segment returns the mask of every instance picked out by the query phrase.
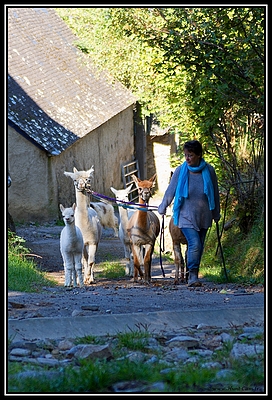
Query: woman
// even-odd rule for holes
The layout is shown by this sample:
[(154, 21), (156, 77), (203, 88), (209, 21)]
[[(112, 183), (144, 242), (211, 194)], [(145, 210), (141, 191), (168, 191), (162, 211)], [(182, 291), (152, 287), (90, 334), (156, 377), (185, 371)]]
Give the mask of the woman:
[(184, 152), (185, 162), (176, 168), (162, 201), (158, 208), (159, 214), (164, 215), (168, 207), (174, 198), (173, 213), (174, 224), (178, 226), (182, 231), (188, 242), (187, 255), (187, 266), (189, 274), (188, 282), (188, 286), (201, 286), (201, 282), (198, 279), (199, 268), (204, 246), (205, 239), (208, 229), (212, 224), (212, 220), (218, 222), (220, 218), (220, 203), (217, 176), (213, 167), (202, 158), (202, 146), (200, 142), (196, 140), (186, 141), (183, 147)]

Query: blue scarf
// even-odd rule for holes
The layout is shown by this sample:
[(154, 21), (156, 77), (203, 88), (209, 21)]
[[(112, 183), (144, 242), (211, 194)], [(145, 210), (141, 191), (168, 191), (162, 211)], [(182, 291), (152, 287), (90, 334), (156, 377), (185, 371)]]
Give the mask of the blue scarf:
[(188, 198), (188, 181), (189, 171), (198, 172), (202, 171), (202, 175), (204, 183), (204, 192), (207, 196), (210, 210), (212, 210), (215, 208), (214, 195), (214, 189), (209, 170), (207, 164), (203, 158), (202, 158), (198, 167), (191, 167), (185, 162), (182, 164), (179, 175), (178, 182), (175, 194), (175, 198), (174, 202), (173, 211), (174, 224), (178, 225), (179, 216), (180, 210), (184, 200), (184, 198)]

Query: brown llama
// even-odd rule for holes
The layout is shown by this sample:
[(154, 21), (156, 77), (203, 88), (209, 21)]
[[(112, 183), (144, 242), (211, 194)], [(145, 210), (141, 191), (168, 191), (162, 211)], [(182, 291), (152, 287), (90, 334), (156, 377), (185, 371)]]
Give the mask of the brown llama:
[[(152, 257), (154, 250), (155, 243), (160, 231), (160, 222), (156, 214), (144, 207), (137, 209), (128, 222), (127, 230), (131, 241), (131, 247), (133, 256), (134, 270), (134, 280), (136, 283), (139, 274), (142, 279), (143, 275), (145, 283), (151, 283), (151, 267)], [(152, 195), (152, 190), (155, 185), (156, 173), (148, 180), (142, 180), (132, 174), (132, 178), (138, 190), (139, 198), (139, 204), (148, 205), (149, 200)], [(142, 264), (144, 267), (144, 275), (141, 269)]]

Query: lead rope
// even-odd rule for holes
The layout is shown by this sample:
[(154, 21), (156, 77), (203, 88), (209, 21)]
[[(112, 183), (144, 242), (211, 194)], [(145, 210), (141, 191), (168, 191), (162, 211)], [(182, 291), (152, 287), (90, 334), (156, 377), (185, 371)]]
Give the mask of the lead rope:
[(152, 206), (147, 204), (143, 204), (131, 202), (127, 202), (122, 200), (117, 200), (116, 198), (112, 198), (98, 193), (93, 191), (94, 190), (88, 190), (86, 191), (94, 197), (105, 202), (111, 202), (115, 203), (119, 206), (124, 207), (122, 208), (127, 208), (145, 211), (148, 211), (157, 210), (158, 207), (156, 206)]
[(165, 250), (164, 233), (164, 215), (162, 215), (162, 220), (160, 236), (160, 264), (162, 272), (163, 277), (165, 277), (165, 274), (162, 263), (162, 252), (166, 251)]

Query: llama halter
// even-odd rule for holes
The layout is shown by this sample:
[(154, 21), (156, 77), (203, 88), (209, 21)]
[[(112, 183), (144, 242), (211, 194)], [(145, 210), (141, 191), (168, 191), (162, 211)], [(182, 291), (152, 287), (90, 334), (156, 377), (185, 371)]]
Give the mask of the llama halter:
[(89, 177), (85, 178), (82, 178), (74, 179), (74, 185), (77, 190), (83, 192), (89, 192), (91, 190), (92, 184), (92, 179)]

